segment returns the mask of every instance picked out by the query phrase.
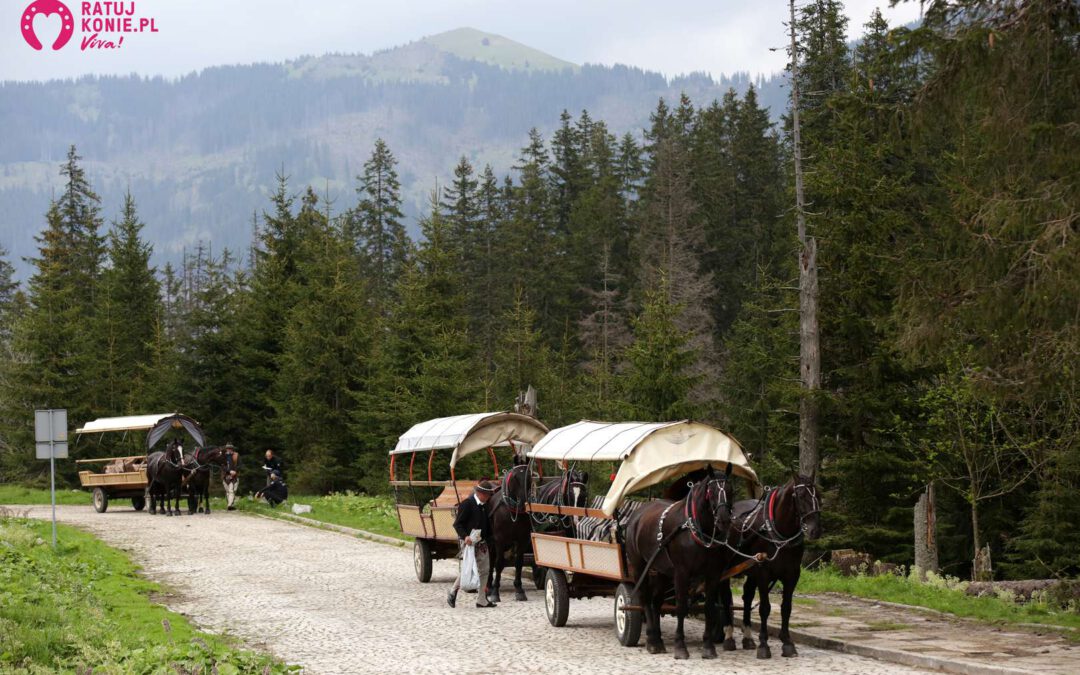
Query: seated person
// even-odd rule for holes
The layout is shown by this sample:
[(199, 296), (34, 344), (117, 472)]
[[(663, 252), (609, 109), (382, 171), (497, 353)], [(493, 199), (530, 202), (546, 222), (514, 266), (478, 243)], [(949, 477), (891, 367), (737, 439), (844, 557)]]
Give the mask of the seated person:
[(265, 498), (271, 507), (275, 507), (279, 504), (287, 500), (288, 494), (288, 490), (280, 473), (275, 472), (270, 475), (270, 483), (266, 487), (255, 494), (255, 498)]

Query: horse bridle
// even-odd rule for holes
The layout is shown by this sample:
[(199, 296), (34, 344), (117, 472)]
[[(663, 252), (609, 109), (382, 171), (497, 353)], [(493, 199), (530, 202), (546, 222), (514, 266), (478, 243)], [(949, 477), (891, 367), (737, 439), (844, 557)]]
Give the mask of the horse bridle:
[[(518, 517), (525, 512), (522, 502), (527, 500), (528, 490), (528, 465), (523, 464), (514, 466), (507, 470), (502, 479), (501, 494), (502, 496), (501, 503), (506, 506), (510, 514), (511, 521), (516, 522)], [(513, 473), (520, 469), (525, 479), (526, 483), (524, 487), (525, 499), (521, 500), (516, 500), (510, 495), (509, 484), (510, 479)]]
[(821, 512), (821, 503), (816, 492), (816, 485), (801, 482), (792, 487), (793, 492), (803, 488), (810, 496), (812, 509), (804, 513), (797, 498), (795, 501), (796, 509), (799, 516), (800, 530), (804, 527), (806, 518)]
[[(706, 548), (712, 548), (726, 542), (727, 538), (726, 531), (722, 539), (718, 537), (717, 533), (721, 510), (725, 507), (731, 508), (727, 498), (726, 485), (726, 478), (714, 477), (692, 486), (686, 500), (685, 511), (686, 520), (684, 525), (690, 532), (695, 542)], [(698, 498), (694, 496), (696, 491), (700, 492), (702, 484), (705, 491), (704, 499), (707, 504), (712, 495), (712, 486), (717, 484), (717, 499), (712, 509), (713, 525), (712, 532), (706, 534), (699, 525), (696, 510)]]

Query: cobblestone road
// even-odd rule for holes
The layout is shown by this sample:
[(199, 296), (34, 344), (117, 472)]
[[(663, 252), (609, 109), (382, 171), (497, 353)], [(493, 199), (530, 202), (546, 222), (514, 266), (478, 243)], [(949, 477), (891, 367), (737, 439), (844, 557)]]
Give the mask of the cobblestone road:
[[(653, 656), (638, 648), (622, 648), (614, 638), (610, 599), (572, 601), (568, 626), (552, 629), (545, 617), (542, 594), (530, 588), (528, 602), (514, 602), (511, 591), (496, 610), (474, 609), (472, 596), (463, 594), (455, 611), (446, 606), (443, 596), (456, 571), (453, 562), (436, 562), (432, 583), (423, 586), (415, 580), (410, 549), (392, 547), (285, 522), (217, 511), (209, 516), (155, 517), (121, 508), (98, 515), (90, 507), (58, 506), (59, 520), (88, 530), (109, 544), (128, 551), (151, 578), (166, 583), (174, 593), (164, 601), (170, 608), (188, 615), (204, 629), (234, 634), (253, 646), (266, 649), (289, 662), (304, 665), (309, 673), (478, 673), (501, 672), (601, 673), (677, 672), (682, 673), (829, 673), (833, 675), (918, 672), (891, 664), (801, 646), (798, 659), (779, 658), (779, 643), (774, 641), (772, 661), (759, 661), (749, 651), (723, 652), (716, 661), (700, 660), (700, 622), (687, 622), (691, 660), (677, 663), (670, 654)], [(18, 507), (33, 517), (49, 518), (49, 507)], [(674, 619), (665, 619), (664, 634), (670, 650), (673, 637)]]

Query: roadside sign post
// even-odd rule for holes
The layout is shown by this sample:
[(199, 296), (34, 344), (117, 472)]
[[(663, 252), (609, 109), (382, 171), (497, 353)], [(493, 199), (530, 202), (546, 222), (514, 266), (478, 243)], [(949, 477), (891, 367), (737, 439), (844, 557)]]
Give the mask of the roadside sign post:
[(35, 442), (37, 459), (49, 459), (50, 465), (51, 498), (52, 512), (52, 542), (54, 550), (57, 545), (55, 479), (55, 458), (68, 458), (68, 448), (67, 409), (49, 409), (47, 410), (35, 410)]

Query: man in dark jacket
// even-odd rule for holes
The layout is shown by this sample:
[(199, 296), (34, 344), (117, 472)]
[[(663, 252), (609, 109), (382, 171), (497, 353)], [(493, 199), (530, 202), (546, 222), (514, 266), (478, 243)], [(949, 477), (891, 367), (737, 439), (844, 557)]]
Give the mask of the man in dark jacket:
[(266, 473), (268, 487), (271, 482), (271, 476), (275, 473), (284, 478), (285, 474), (282, 460), (276, 456), (273, 450), (268, 448), (265, 454), (265, 459), (263, 468)]
[(274, 471), (271, 476), (269, 485), (255, 494), (255, 498), (265, 498), (271, 507), (275, 507), (288, 499), (288, 491), (282, 476)]
[[(475, 546), (475, 555), (481, 586), (477, 593), (477, 608), (484, 608), (496, 606), (487, 598), (490, 555), (488, 544), (491, 536), (491, 523), (485, 505), (495, 491), (494, 485), (487, 481), (482, 481), (471, 495), (459, 504), (453, 527), (459, 536), (459, 559), (463, 556), (466, 547)], [(456, 598), (461, 582), (461, 572), (459, 567), (459, 575), (447, 596), (447, 603), (453, 608), (456, 604)]]

